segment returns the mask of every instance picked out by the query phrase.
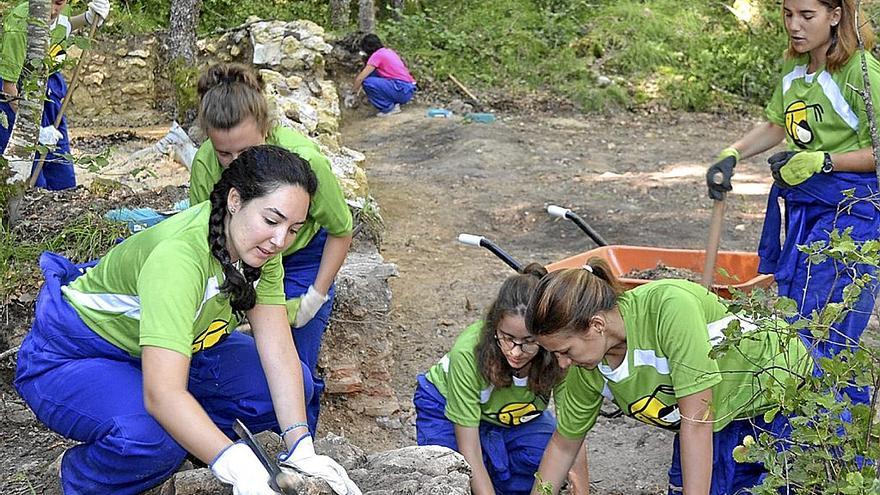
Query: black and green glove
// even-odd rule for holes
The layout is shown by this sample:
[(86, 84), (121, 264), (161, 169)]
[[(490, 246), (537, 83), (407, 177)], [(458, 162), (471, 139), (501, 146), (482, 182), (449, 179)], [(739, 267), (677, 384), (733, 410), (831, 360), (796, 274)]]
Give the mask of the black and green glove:
[(780, 187), (785, 188), (796, 186), (804, 182), (817, 173), (829, 173), (834, 169), (829, 153), (818, 151), (785, 151), (776, 153), (768, 159), (772, 175), (776, 184)]
[(706, 174), (706, 180), (708, 191), (708, 196), (712, 199), (718, 201), (722, 200), (725, 193), (732, 190), (731, 179), (734, 173), (734, 169), (740, 157), (740, 153), (734, 147), (730, 147), (723, 150), (716, 158), (717, 162), (708, 168)]

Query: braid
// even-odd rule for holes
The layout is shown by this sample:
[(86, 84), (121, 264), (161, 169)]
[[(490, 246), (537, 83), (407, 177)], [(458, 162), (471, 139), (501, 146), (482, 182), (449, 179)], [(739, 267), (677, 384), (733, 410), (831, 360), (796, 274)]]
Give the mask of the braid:
[(261, 145), (246, 149), (225, 169), (210, 195), (211, 209), (208, 230), (208, 241), (211, 252), (221, 265), (225, 276), (220, 292), (228, 296), (233, 310), (240, 313), (252, 309), (256, 303), (256, 292), (255, 285), (261, 275), (261, 267), (254, 267), (239, 261), (240, 270), (233, 262), (227, 247), (227, 239), (226, 224), (228, 195), (233, 188), (238, 192), (243, 205), (255, 198), (265, 196), (283, 185), (300, 186), (311, 198), (317, 190), (317, 179), (309, 164), (297, 155), (286, 150), (272, 145)]
[(211, 211), (208, 232), (208, 239), (211, 252), (221, 265), (224, 273), (225, 279), (220, 288), (221, 293), (229, 296), (232, 309), (236, 312), (243, 312), (253, 308), (256, 302), (256, 294), (253, 282), (259, 279), (261, 269), (245, 265), (244, 272), (239, 271), (231, 260), (226, 244), (225, 220), (227, 209), (227, 193), (223, 192), (229, 190), (228, 179), (222, 177), (211, 193)]

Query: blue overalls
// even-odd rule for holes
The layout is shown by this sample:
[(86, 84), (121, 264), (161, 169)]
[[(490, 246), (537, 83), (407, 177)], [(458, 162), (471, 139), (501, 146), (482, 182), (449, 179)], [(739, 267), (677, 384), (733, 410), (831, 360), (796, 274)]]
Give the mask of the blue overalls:
[[(809, 265), (806, 254), (797, 249), (797, 245), (806, 245), (816, 241), (828, 241), (830, 232), (835, 228), (842, 232), (846, 227), (852, 227), (851, 238), (856, 241), (876, 240), (880, 231), (880, 213), (871, 202), (846, 200), (841, 191), (854, 188), (856, 198), (870, 196), (878, 191), (877, 176), (873, 173), (834, 172), (829, 174), (817, 174), (798, 186), (784, 189), (774, 185), (770, 192), (764, 226), (758, 252), (760, 257), (759, 273), (774, 273), (779, 295), (793, 299), (797, 304), (801, 315), (809, 317), (813, 310), (819, 310), (829, 302), (841, 302), (843, 289), (853, 281), (851, 271), (877, 276), (876, 268), (863, 264), (848, 267), (830, 258), (822, 263)], [(841, 322), (834, 324), (827, 339), (815, 342), (811, 334), (805, 331), (801, 334), (815, 358), (830, 357), (845, 349), (854, 350), (868, 322), (875, 301), (877, 286), (875, 279), (874, 285), (863, 291), (856, 303)], [(850, 387), (845, 391), (854, 402), (869, 403), (869, 390)], [(785, 201), (785, 242), (780, 248), (781, 215), (778, 200), (781, 196)], [(843, 206), (852, 208), (843, 212)]]
[(371, 104), (381, 112), (386, 113), (392, 110), (395, 104), (403, 105), (409, 102), (413, 97), (416, 88), (416, 84), (396, 79), (386, 78), (381, 76), (374, 70), (370, 75), (365, 78), (362, 84), (363, 89)]
[[(513, 427), (498, 426), (481, 420), (479, 428), (480, 441), (483, 453), (483, 460), (497, 495), (526, 495), (530, 493), (535, 481), (535, 476), (546, 446), (556, 428), (556, 421), (550, 412), (545, 410), (541, 415), (529, 421)], [(417, 377), (418, 383), (413, 400), (417, 414), (416, 423), (418, 445), (440, 445), (458, 451), (454, 430), (454, 425), (445, 415), (446, 400), (423, 373)]]
[[(43, 167), (36, 183), (36, 187), (52, 190), (58, 190), (76, 187), (76, 181), (73, 163), (62, 155), (71, 153), (68, 135), (67, 120), (65, 115), (57, 129), (62, 135), (55, 148), (47, 154)], [(47, 81), (46, 98), (44, 102), (41, 123), (43, 127), (53, 125), (60, 112), (63, 98), (67, 93), (67, 84), (59, 71), (50, 75)], [(8, 102), (0, 102), (0, 109), (6, 116), (8, 123), (8, 127), (0, 127), (0, 153), (4, 153), (8, 144), (16, 116)], [(36, 152), (33, 168), (35, 168), (40, 158), (40, 154)]]
[[(117, 495), (138, 494), (155, 486), (174, 473), (186, 456), (186, 452), (145, 409), (143, 398), (143, 376), (140, 359), (114, 346), (89, 328), (62, 296), (61, 288), (82, 274), (80, 268), (59, 255), (46, 252), (39, 259), (45, 278), (37, 302), (34, 324), (19, 350), (15, 387), (41, 421), (54, 431), (82, 443), (66, 451), (61, 468), (62, 489), (66, 495), (77, 494), (112, 493)], [(267, 384), (252, 337), (235, 331), (219, 343), (191, 356), (188, 389), (219, 428), (231, 438), (236, 438), (231, 427), (236, 418), (241, 419), (252, 431), (279, 430)], [(307, 367), (303, 366), (306, 403), (311, 397), (311, 378)]]
[[(328, 299), (309, 322), (301, 328), (291, 328), (298, 353), (304, 367), (308, 368), (313, 392), (306, 402), (307, 421), (312, 435), (316, 434), (320, 405), (320, 399), (325, 386), (324, 382), (317, 372), (317, 366), (323, 335), (329, 322), (335, 296), (335, 284), (331, 284), (328, 294)], [(303, 296), (316, 279), (328, 234), (322, 227), (305, 247), (289, 255), (283, 257), (285, 295), (288, 299)]]

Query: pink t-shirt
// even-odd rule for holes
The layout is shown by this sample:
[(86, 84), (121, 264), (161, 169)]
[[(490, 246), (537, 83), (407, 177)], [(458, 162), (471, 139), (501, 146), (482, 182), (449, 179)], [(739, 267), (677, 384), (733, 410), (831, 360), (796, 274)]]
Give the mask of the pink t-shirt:
[(373, 53), (368, 59), (367, 64), (375, 67), (380, 76), (412, 83), (416, 82), (409, 72), (398, 54), (389, 48), (383, 47)]

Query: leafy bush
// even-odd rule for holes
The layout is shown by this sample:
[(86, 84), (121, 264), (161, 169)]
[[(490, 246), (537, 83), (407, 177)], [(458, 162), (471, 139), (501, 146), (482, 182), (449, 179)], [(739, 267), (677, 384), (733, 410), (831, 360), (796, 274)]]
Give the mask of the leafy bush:
[[(880, 350), (863, 336), (861, 344), (853, 352), (845, 351), (830, 359), (820, 358), (821, 376), (793, 378), (775, 384), (762, 391), (778, 408), (767, 412), (763, 419), (768, 420), (779, 413), (788, 416), (792, 429), (790, 439), (779, 439), (762, 432), (757, 439), (748, 437), (732, 451), (737, 462), (762, 462), (769, 472), (763, 484), (750, 492), (759, 495), (775, 495), (779, 493), (822, 494), (880, 494), (876, 461), (880, 456), (880, 428), (875, 419), (877, 412), (876, 396), (867, 404), (855, 404), (841, 391), (849, 385), (878, 387), (880, 380), (876, 373), (880, 362)], [(780, 353), (799, 339), (798, 333), (806, 333), (817, 341), (828, 338), (831, 325), (844, 317), (863, 291), (876, 282), (873, 276), (865, 274), (858, 278), (844, 290), (843, 301), (831, 303), (807, 317), (798, 316), (795, 301), (762, 291), (741, 297), (736, 304), (737, 309), (759, 325), (760, 331), (781, 332)], [(847, 267), (847, 273), (858, 263), (877, 267), (880, 262), (880, 241), (855, 242), (846, 230), (842, 232), (835, 229), (827, 242), (819, 242), (798, 248), (809, 255), (810, 264), (836, 261)], [(754, 337), (731, 324), (725, 333), (725, 340), (713, 353), (730, 352), (743, 341)], [(772, 325), (783, 318), (787, 318), (791, 325)]]

